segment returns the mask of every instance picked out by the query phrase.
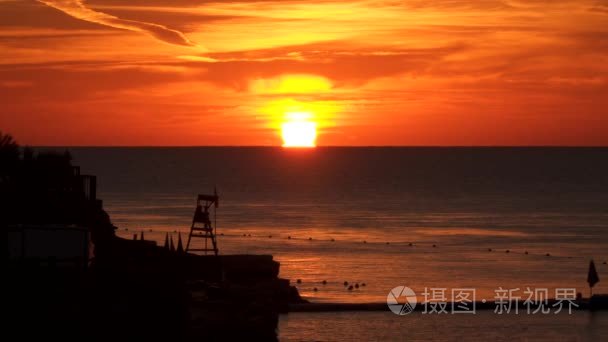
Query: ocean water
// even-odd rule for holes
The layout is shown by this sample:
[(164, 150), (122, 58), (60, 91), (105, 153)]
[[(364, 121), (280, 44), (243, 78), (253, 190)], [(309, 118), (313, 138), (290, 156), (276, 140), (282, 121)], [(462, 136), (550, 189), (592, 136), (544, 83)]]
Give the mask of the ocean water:
[(472, 315), (426, 315), (419, 313), (403, 316), (395, 315), (389, 312), (350, 312), (328, 313), (291, 313), (281, 317), (278, 332), (281, 341), (443, 341), (447, 342), (478, 341), (602, 341), (608, 340), (608, 314), (604, 312), (576, 312), (572, 314), (544, 315), (507, 315), (497, 316), (489, 310)]
[[(98, 193), (118, 230), (118, 235), (128, 237), (143, 230), (147, 239), (162, 242), (167, 231), (176, 239), (179, 231), (185, 239), (190, 225), (197, 194), (218, 192), (221, 201), (217, 213), (220, 254), (247, 253), (272, 254), (281, 264), (281, 276), (302, 283), (297, 285), (302, 295), (315, 302), (383, 302), (391, 288), (402, 285), (410, 287), (419, 295), (427, 288), (476, 288), (476, 300), (494, 298), (499, 287), (507, 289), (548, 288), (552, 297), (555, 288), (574, 288), (588, 296), (586, 277), (589, 260), (594, 258), (601, 280), (608, 272), (608, 187), (608, 148), (318, 148), (309, 150), (275, 148), (203, 147), (181, 148), (88, 148), (69, 148), (82, 172), (98, 175)], [(608, 281), (601, 281), (593, 290), (608, 293)], [(344, 281), (366, 285), (350, 291), (342, 285)]]

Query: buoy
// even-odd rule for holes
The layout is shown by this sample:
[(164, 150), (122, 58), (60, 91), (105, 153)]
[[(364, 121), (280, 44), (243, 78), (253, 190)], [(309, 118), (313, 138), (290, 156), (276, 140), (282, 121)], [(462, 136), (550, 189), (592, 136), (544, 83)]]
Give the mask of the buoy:
[(245, 234), (241, 235), (244, 237), (247, 235)]
[(510, 253), (510, 250), (506, 250), (505, 253)]
[(488, 248), (488, 252), (492, 252), (492, 249), (490, 248)]
[(126, 231), (128, 231), (128, 228), (123, 229)]
[(389, 245), (390, 243), (391, 242), (386, 242), (386, 245)]
[(288, 236), (288, 239), (291, 239), (291, 236)]
[(268, 238), (272, 238), (272, 235), (269, 235)]
[(365, 240), (362, 242), (365, 244), (368, 242)]
[(345, 285), (343, 286), (348, 286), (348, 282), (346, 281), (345, 280), (343, 284)]
[(149, 232), (152, 232), (152, 229), (149, 229)]
[(525, 251), (525, 255), (528, 255), (529, 254), (528, 251)]
[(322, 282), (323, 285), (326, 285), (327, 283), (326, 279), (325, 281), (324, 279)]
[(364, 287), (366, 286), (366, 283), (362, 283), (361, 286)]
[(312, 237), (308, 237), (310, 238), (307, 240), (312, 241)]
[(302, 282), (302, 280), (301, 279), (297, 279), (296, 283), (297, 281), (297, 284), (301, 284)]
[(357, 282), (355, 285), (355, 288), (359, 289), (357, 288), (359, 288), (359, 284)]
[(336, 240), (333, 238), (330, 240), (333, 242)]
[(432, 247), (435, 248), (437, 247), (436, 244), (433, 244)]
[(314, 287), (313, 290), (315, 292), (317, 292), (318, 291), (317, 287)]
[(607, 261), (604, 261), (603, 264), (606, 265), (607, 263)]
[(410, 247), (413, 246), (413, 243), (410, 242), (409, 245)]
[(353, 286), (351, 284), (348, 288), (349, 291), (352, 291), (353, 290)]
[(545, 255), (548, 257), (552, 256), (548, 253)]

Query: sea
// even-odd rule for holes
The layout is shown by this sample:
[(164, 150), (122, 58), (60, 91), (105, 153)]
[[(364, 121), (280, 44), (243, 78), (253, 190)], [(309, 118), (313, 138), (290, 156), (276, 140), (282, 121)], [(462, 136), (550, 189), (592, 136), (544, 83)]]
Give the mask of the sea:
[[(472, 290), (475, 300), (496, 300), (503, 290), (523, 299), (538, 290), (553, 299), (566, 290), (590, 296), (587, 276), (590, 260), (594, 262), (601, 281), (593, 288), (593, 293), (608, 293), (608, 202), (608, 148), (524, 147), (320, 147), (309, 149), (295, 149), (276, 147), (69, 147), (75, 164), (80, 166), (82, 174), (95, 174), (98, 181), (98, 193), (120, 236), (127, 238), (144, 233), (145, 239), (162, 244), (167, 233), (175, 240), (187, 238), (198, 194), (219, 194), (219, 206), (215, 210), (220, 254), (271, 254), (281, 265), (280, 276), (291, 280), (305, 298), (313, 302), (384, 303), (394, 287), (405, 286), (413, 290), (421, 303), (430, 294), (443, 293), (448, 298), (460, 289)], [(451, 321), (460, 327), (474, 327), (477, 321), (465, 317), (438, 321), (415, 313), (405, 321), (390, 312), (360, 313), (295, 313), (282, 318), (279, 329), (282, 339), (293, 339), (304, 323), (324, 329), (328, 335), (311, 335), (313, 340), (334, 340), (366, 335), (362, 331), (367, 324), (379, 320), (386, 333), (408, 334), (417, 332), (404, 328), (414, 324), (421, 335), (409, 336), (411, 340), (439, 337), (441, 323)], [(580, 327), (607, 321), (605, 316), (580, 313), (574, 316), (555, 315), (551, 320), (538, 319), (538, 324), (555, 325), (562, 321)], [(480, 322), (497, 322), (491, 311), (474, 316)], [(495, 339), (495, 329), (487, 332), (481, 340)], [(585, 336), (574, 333), (574, 340), (585, 340)], [(330, 328), (342, 327), (343, 336)]]

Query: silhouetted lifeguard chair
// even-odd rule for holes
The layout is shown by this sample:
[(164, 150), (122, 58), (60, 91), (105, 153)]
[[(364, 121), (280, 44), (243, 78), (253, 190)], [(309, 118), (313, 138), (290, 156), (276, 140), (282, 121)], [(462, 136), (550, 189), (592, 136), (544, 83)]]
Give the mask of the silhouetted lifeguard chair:
[[(217, 208), (219, 204), (217, 192), (212, 195), (203, 195), (199, 194), (197, 198), (197, 205), (194, 214), (191, 228), (186, 247), (186, 252), (204, 252), (205, 256), (209, 252), (213, 252), (217, 257), (218, 251), (216, 237), (216, 230), (217, 226), (216, 218)], [(204, 248), (191, 248), (191, 240), (194, 238), (200, 238), (204, 239)], [(209, 210), (212, 206), (214, 207), (213, 220), (213, 225), (212, 223)], [(211, 240), (212, 247), (209, 247), (209, 240)]]

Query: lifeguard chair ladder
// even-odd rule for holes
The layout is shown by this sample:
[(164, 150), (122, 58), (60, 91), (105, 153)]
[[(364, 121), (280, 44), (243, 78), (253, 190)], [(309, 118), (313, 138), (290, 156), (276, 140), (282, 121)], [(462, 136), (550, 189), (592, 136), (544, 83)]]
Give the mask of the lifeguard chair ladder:
[[(214, 191), (214, 195), (203, 195), (199, 194), (197, 198), (197, 205), (194, 214), (190, 232), (186, 247), (186, 252), (203, 252), (206, 256), (208, 252), (213, 252), (216, 257), (219, 251), (217, 245), (216, 236), (217, 222), (216, 220), (217, 208), (219, 204), (219, 199), (216, 191)], [(204, 239), (204, 247), (192, 247), (191, 243), (194, 238)], [(209, 210), (212, 206), (214, 207), (213, 220), (213, 225), (212, 223)], [(211, 243), (209, 247), (209, 239)]]

